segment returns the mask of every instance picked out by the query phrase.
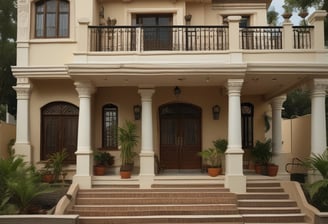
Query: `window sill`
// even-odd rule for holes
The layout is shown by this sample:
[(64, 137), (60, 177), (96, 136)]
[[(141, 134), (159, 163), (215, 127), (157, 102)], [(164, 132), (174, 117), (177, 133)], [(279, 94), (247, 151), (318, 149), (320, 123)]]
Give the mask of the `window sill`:
[(39, 38), (35, 39), (32, 39), (28, 42), (31, 43), (38, 43), (42, 44), (47, 43), (77, 43), (77, 41), (73, 39), (67, 38)]

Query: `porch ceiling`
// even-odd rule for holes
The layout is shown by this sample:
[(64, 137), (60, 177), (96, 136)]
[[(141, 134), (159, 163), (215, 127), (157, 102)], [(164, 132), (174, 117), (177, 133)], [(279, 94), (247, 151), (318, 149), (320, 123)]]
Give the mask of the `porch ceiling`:
[(68, 65), (69, 74), (73, 80), (90, 80), (96, 87), (117, 86), (130, 86), (147, 87), (170, 86), (225, 86), (228, 78), (239, 78), (244, 79), (244, 84), (242, 90), (242, 94), (247, 95), (261, 95), (267, 99), (280, 95), (301, 84), (305, 83), (312, 78), (328, 78), (328, 64), (280, 63), (250, 63), (248, 64), (210, 64), (206, 65), (184, 64), (175, 65), (151, 64), (119, 65), (93, 64), (84, 65)]

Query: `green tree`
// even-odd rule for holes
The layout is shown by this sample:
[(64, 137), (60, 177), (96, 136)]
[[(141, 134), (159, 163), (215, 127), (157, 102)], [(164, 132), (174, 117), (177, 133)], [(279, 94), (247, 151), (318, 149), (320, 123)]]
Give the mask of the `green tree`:
[(276, 26), (277, 25), (278, 17), (279, 13), (275, 11), (274, 7), (272, 7), (267, 13), (267, 23), (272, 26)]
[(0, 0), (0, 104), (7, 104), (9, 112), (14, 115), (16, 114), (16, 92), (12, 87), (16, 84), (16, 80), (13, 76), (11, 70), (11, 66), (16, 64), (16, 46), (15, 42), (16, 38), (16, 20), (17, 16), (16, 9), (16, 0)]
[(287, 98), (283, 105), (284, 109), (282, 113), (283, 118), (291, 118), (308, 114), (312, 113), (311, 112), (311, 102), (310, 95), (309, 91), (304, 90), (299, 88), (300, 89), (295, 89), (290, 92), (287, 94)]

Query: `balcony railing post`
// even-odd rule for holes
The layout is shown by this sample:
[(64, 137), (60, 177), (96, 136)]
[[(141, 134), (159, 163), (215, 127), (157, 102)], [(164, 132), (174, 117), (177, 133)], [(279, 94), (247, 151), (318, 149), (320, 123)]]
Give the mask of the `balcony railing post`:
[(137, 52), (141, 52), (142, 40), (143, 42), (142, 36), (141, 27), (137, 27), (136, 30), (136, 50)]
[(229, 50), (238, 50), (240, 49), (239, 42), (239, 23), (241, 19), (241, 16), (228, 16), (229, 28)]
[(88, 40), (89, 36), (88, 31), (89, 19), (85, 18), (80, 18), (78, 21), (79, 24), (77, 37), (78, 39), (77, 46), (78, 44), (78, 50), (80, 53), (84, 53), (88, 52), (88, 45), (89, 41)]
[(286, 50), (290, 50), (294, 48), (294, 39), (293, 28), (293, 24), (288, 20), (283, 23), (283, 44), (282, 48)]
[(312, 35), (313, 44), (313, 48), (316, 49), (323, 49), (325, 48), (324, 37), (324, 21), (326, 17), (327, 13), (325, 10), (317, 10), (310, 16), (308, 20), (310, 24), (314, 26), (314, 32), (312, 32), (313, 36)]

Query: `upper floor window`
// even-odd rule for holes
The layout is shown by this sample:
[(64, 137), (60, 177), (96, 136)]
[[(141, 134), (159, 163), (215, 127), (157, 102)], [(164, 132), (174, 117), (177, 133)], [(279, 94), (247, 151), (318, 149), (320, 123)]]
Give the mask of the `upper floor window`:
[(103, 120), (102, 143), (102, 147), (108, 149), (118, 149), (118, 107), (112, 104), (107, 104), (103, 106)]
[(41, 0), (36, 3), (36, 8), (35, 31), (35, 36), (38, 38), (64, 38), (69, 36), (69, 2), (65, 0)]

